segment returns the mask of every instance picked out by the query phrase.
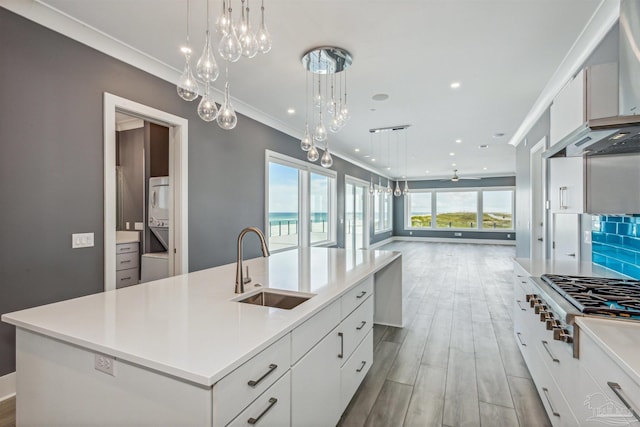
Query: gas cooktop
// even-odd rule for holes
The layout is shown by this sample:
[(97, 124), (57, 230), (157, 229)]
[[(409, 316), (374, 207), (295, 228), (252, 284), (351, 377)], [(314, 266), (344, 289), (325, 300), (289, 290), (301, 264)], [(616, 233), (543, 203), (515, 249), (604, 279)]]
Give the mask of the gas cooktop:
[(585, 314), (605, 315), (613, 317), (630, 318), (640, 320), (640, 280), (601, 278), (578, 276), (545, 274), (540, 277), (555, 290), (565, 298), (580, 311)]

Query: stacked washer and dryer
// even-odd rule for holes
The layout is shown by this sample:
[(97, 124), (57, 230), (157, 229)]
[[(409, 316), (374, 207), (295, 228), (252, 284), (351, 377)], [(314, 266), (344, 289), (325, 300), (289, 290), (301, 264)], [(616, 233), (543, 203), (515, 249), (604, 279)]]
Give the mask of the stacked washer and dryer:
[(168, 256), (170, 219), (169, 221), (169, 198), (170, 194), (169, 177), (153, 177), (149, 178), (148, 219), (148, 225), (150, 230), (156, 237), (164, 248), (164, 252), (156, 252), (146, 253), (141, 256), (141, 282), (146, 282), (165, 278), (169, 276)]

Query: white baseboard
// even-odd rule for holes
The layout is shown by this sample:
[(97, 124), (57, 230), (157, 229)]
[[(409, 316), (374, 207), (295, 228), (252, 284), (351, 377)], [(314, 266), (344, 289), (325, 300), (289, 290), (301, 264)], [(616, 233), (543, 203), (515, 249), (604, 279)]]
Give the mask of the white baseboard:
[(0, 377), (0, 401), (8, 399), (16, 395), (16, 373), (14, 372)]
[(395, 241), (420, 241), (424, 242), (447, 243), (455, 243), (478, 244), (487, 244), (504, 245), (515, 246), (517, 241), (513, 240), (475, 239), (461, 238), (447, 238), (425, 237), (401, 236), (394, 236), (393, 239)]

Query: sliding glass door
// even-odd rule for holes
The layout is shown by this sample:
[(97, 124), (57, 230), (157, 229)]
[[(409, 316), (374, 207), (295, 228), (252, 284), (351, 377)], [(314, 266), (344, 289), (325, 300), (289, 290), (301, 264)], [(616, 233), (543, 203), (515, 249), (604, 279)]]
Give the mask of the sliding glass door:
[(359, 249), (368, 247), (368, 224), (366, 212), (368, 192), (367, 194), (368, 183), (350, 177), (346, 177), (345, 182), (345, 222), (344, 226), (345, 242), (345, 248), (350, 249)]

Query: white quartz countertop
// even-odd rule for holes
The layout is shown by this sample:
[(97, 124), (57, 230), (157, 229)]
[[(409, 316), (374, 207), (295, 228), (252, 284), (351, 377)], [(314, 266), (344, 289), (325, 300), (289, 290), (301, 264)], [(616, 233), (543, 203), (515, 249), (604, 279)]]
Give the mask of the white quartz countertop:
[(640, 354), (638, 351), (638, 343), (640, 343), (640, 322), (619, 320), (612, 320), (589, 317), (577, 317), (575, 323), (579, 326), (581, 334), (587, 334), (602, 348), (604, 352), (611, 356), (614, 361), (636, 382), (640, 384)]
[(616, 272), (597, 265), (590, 262), (546, 260), (539, 260), (527, 258), (515, 258), (514, 260), (532, 276), (537, 277), (543, 274), (557, 274), (599, 277), (625, 278), (626, 276)]
[(211, 386), (224, 376), (345, 293), (351, 287), (401, 256), (399, 252), (372, 250), (354, 250), (315, 248), (300, 248), (246, 261), (254, 282), (244, 286), (247, 293), (255, 292), (255, 282), (267, 287), (317, 294), (291, 311), (234, 302), (235, 263), (129, 287), (2, 315), (3, 321), (28, 330), (112, 356), (205, 386)]
[(138, 231), (116, 231), (116, 244), (123, 244), (128, 243), (139, 242), (140, 240), (140, 232)]

